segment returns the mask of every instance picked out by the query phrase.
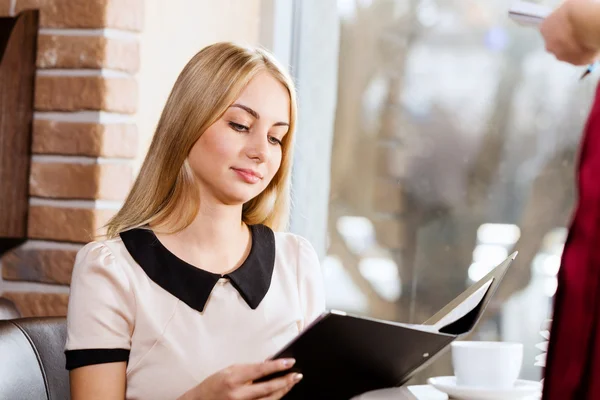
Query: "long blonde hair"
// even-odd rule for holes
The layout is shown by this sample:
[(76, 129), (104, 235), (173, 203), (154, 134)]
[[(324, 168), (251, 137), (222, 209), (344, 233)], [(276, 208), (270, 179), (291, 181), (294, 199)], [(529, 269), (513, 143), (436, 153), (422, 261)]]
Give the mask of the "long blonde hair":
[[(132, 188), (122, 207), (106, 226), (106, 237), (112, 238), (127, 230), (148, 225), (163, 225), (170, 217), (170, 233), (178, 232), (191, 224), (198, 211), (201, 193), (198, 192), (194, 175), (187, 161), (191, 148), (207, 128), (219, 119), (227, 109), (239, 96), (251, 79), (265, 70), (286, 87), (290, 97), (290, 128), (282, 143), (282, 158), (280, 167), (273, 179), (264, 191), (243, 205), (242, 220), (248, 224), (264, 224), (275, 230), (282, 230), (287, 227), (290, 203), (290, 180), (297, 106), (294, 83), (289, 75), (265, 49), (244, 47), (228, 42), (222, 42), (205, 47), (192, 58), (181, 72), (166, 103), (144, 162)], [(176, 210), (178, 218), (171, 218)]]

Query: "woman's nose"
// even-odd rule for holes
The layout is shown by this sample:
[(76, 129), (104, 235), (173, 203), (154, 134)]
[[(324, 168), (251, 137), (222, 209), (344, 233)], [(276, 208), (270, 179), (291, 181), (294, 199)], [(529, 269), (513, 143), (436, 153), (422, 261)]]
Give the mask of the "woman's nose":
[(247, 153), (248, 157), (258, 162), (265, 162), (268, 155), (269, 145), (268, 138), (268, 134), (264, 132), (255, 131), (251, 136), (247, 149)]

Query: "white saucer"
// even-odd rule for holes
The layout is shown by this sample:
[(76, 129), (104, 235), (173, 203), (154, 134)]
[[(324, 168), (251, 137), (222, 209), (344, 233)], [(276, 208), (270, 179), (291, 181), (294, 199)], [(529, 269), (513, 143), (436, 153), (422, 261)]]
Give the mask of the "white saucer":
[(454, 376), (428, 378), (428, 383), (438, 390), (444, 392), (451, 398), (461, 400), (503, 400), (510, 399), (512, 400), (524, 398), (528, 396), (537, 395), (541, 394), (542, 386), (540, 382), (523, 380), (517, 380), (514, 387), (509, 389), (489, 389), (476, 387), (462, 386), (458, 385)]

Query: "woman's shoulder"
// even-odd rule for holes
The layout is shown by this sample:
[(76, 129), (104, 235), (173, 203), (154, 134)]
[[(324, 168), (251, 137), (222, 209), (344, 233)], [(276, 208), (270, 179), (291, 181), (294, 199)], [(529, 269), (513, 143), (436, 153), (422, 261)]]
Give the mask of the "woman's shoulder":
[(126, 250), (120, 237), (117, 237), (108, 239), (91, 241), (78, 250), (75, 260), (74, 274), (84, 270), (91, 270), (95, 269), (110, 270), (114, 269), (116, 265), (122, 265), (124, 255), (123, 251)]
[(117, 237), (100, 240), (102, 239), (95, 240), (87, 243), (80, 248), (77, 254), (77, 258), (102, 257), (113, 257), (120, 252), (121, 248), (124, 247), (123, 243), (119, 235)]
[(292, 246), (296, 248), (307, 247), (310, 249), (313, 249), (313, 247), (309, 240), (302, 236), (301, 235), (289, 232), (283, 232), (274, 232), (276, 244), (279, 245)]
[(293, 257), (297, 262), (301, 263), (307, 260), (318, 264), (318, 257), (314, 247), (308, 239), (300, 235), (289, 232), (275, 232), (275, 239), (277, 252), (289, 257)]

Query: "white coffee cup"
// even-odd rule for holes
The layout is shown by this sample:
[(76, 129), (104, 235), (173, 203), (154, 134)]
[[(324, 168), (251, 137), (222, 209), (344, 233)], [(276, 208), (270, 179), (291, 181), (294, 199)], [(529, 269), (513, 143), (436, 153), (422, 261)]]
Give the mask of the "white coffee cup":
[(523, 360), (523, 344), (519, 343), (503, 342), (463, 341), (456, 341), (451, 344), (453, 366), (458, 385), (464, 386), (497, 389), (508, 389), (513, 387), (520, 374)]

